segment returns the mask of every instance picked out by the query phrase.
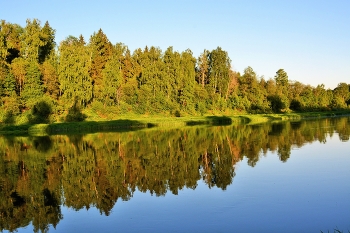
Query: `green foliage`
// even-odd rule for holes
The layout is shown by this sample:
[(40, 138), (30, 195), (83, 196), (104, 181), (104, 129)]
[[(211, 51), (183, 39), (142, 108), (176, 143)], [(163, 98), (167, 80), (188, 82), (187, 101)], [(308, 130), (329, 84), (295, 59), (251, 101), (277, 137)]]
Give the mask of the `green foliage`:
[(107, 62), (102, 72), (102, 83), (101, 85), (102, 89), (100, 95), (102, 97), (101, 101), (103, 101), (105, 106), (111, 106), (117, 103), (119, 104), (121, 96), (121, 88), (123, 77), (122, 71), (121, 69), (121, 65), (118, 59), (113, 58)]
[(78, 40), (77, 38), (70, 36), (66, 40), (62, 42), (59, 48), (60, 56), (60, 62), (58, 68), (58, 76), (60, 84), (60, 88), (63, 93), (62, 98), (67, 102), (74, 100), (78, 100), (83, 107), (88, 103), (89, 103), (93, 96), (93, 88), (92, 79), (89, 72), (91, 65), (91, 61), (89, 56), (89, 52), (85, 45), (82, 37)]
[(5, 89), (4, 94), (6, 96), (11, 96), (16, 94), (16, 84), (14, 75), (11, 73), (9, 73), (5, 78), (3, 85), (4, 91)]
[(16, 93), (19, 95), (17, 96), (21, 96), (24, 84), (25, 80), (26, 82), (27, 69), (29, 65), (29, 62), (26, 60), (20, 57), (15, 59), (14, 59), (12, 63), (11, 64), (11, 74), (12, 72), (14, 76), (16, 81)]
[(295, 99), (293, 99), (290, 104), (290, 109), (294, 111), (300, 111), (302, 110), (302, 106), (299, 100)]
[(51, 56), (51, 57), (42, 64), (41, 68), (43, 84), (46, 93), (52, 97), (50, 98), (57, 99), (58, 99), (60, 94), (60, 86), (57, 68), (57, 65), (56, 54), (52, 51)]
[(186, 111), (190, 112), (194, 110), (194, 102), (193, 104), (194, 96), (194, 86), (196, 85), (195, 78), (195, 64), (196, 60), (193, 56), (192, 51), (188, 50), (184, 51), (186, 52), (181, 53), (180, 65), (181, 69), (180, 68), (180, 73), (176, 79), (175, 77), (176, 83), (176, 87), (178, 95), (178, 102), (181, 108), (182, 108)]
[(209, 82), (209, 57), (210, 53), (208, 50), (204, 50), (197, 60), (196, 79), (197, 82), (204, 88), (206, 84), (210, 83)]
[[(5, 115), (2, 116), (4, 122), (6, 122), (8, 117), (13, 117), (19, 114), (20, 112), (20, 103), (16, 95), (13, 93), (12, 95), (3, 97), (2, 100), (2, 104), (0, 108), (0, 112)], [(7, 123), (9, 123), (8, 121)]]
[[(112, 54), (112, 45), (109, 41), (107, 37), (100, 28), (99, 31), (93, 34), (90, 38), (89, 45), (89, 49), (91, 53), (91, 64), (89, 72), (91, 77), (94, 84), (94, 96), (99, 100), (106, 98), (103, 92), (105, 86), (103, 74), (102, 74), (110, 57)], [(107, 72), (111, 72), (110, 64)], [(120, 65), (114, 69), (120, 70)], [(117, 59), (112, 59), (113, 61), (118, 62)]]
[[(32, 21), (28, 19), (26, 22), (26, 26), (23, 33), (20, 37), (21, 41), (21, 47), (20, 52), (21, 56), (29, 61), (39, 61), (39, 56), (44, 56), (45, 58), (45, 53), (41, 48), (47, 45), (47, 44), (50, 40), (48, 35), (46, 35), (42, 32), (49, 33), (47, 30), (43, 31), (40, 25), (40, 21), (36, 19), (33, 19)], [(53, 39), (54, 35), (51, 35), (53, 37), (50, 39)]]
[(68, 113), (66, 117), (65, 116), (65, 121), (68, 122), (77, 122), (84, 121), (86, 119), (86, 115), (81, 112), (80, 108), (79, 108), (74, 105), (73, 107), (68, 110)]
[(44, 92), (43, 86), (42, 83), (42, 75), (40, 71), (39, 67), (36, 61), (31, 61), (28, 65), (27, 69), (26, 70), (26, 81), (25, 79), (23, 90), (21, 94), (21, 99), (25, 106), (29, 107), (29, 108), (33, 107), (37, 100), (43, 96)]
[(55, 102), (48, 96), (43, 96), (43, 97), (37, 100), (31, 111), (31, 115), (28, 116), (28, 121), (31, 123), (49, 123), (55, 121), (51, 117), (52, 114), (55, 113)]
[(228, 88), (229, 80), (229, 71), (231, 67), (231, 61), (229, 57), (228, 56), (227, 52), (218, 47), (218, 48), (212, 51), (209, 55), (209, 87), (210, 91), (209, 92), (214, 94), (217, 93), (222, 96), (225, 96), (226, 93)]
[(207, 110), (205, 102), (204, 102), (200, 101), (202, 102), (197, 102), (196, 105), (196, 109), (194, 109), (202, 115), (204, 115), (207, 111)]
[[(254, 113), (286, 112), (293, 111), (323, 111), (348, 109), (350, 104), (349, 84), (341, 82), (335, 90), (325, 89), (323, 83), (315, 87), (297, 82), (291, 82), (285, 70), (280, 68), (274, 77), (266, 80), (262, 77), (258, 77), (253, 68), (248, 66), (242, 74), (231, 70), (231, 61), (226, 51), (219, 47), (210, 51), (204, 49), (196, 60), (191, 50), (177, 51), (170, 46), (163, 52), (157, 47), (138, 48), (133, 53), (122, 43), (112, 44), (101, 29), (92, 34), (87, 45), (82, 35), (78, 37), (70, 36), (60, 42), (56, 52), (55, 31), (47, 21), (43, 27), (38, 19), (27, 20), (24, 28), (16, 24), (0, 21), (0, 105), (2, 119), (18, 118), (22, 122), (34, 120), (33, 111), (44, 117), (40, 121), (65, 121), (67, 113), (73, 109), (74, 101), (87, 115), (88, 119), (116, 119), (122, 114), (130, 114), (174, 116), (175, 111), (180, 111), (180, 116), (245, 112)], [(50, 101), (54, 101), (53, 107), (48, 119), (35, 106), (43, 96), (49, 96)], [(68, 120), (83, 120), (83, 115), (72, 113)]]
[(39, 48), (38, 55), (38, 59), (39, 63), (42, 63), (49, 58), (49, 57), (54, 51), (56, 45), (55, 40), (55, 31), (49, 24), (47, 20), (45, 24), (43, 27), (42, 27), (40, 32), (41, 34), (40, 38), (42, 42), (42, 44)]
[(5, 62), (9, 64), (11, 63), (13, 59), (19, 57), (21, 46), (21, 35), (23, 32), (23, 28), (20, 26), (16, 24), (7, 23), (5, 20), (1, 20), (0, 23), (0, 63)]
[(342, 109), (347, 107), (350, 96), (350, 92), (348, 84), (344, 83), (340, 83), (334, 90), (334, 97), (332, 103), (332, 107), (336, 109)]
[(269, 96), (268, 99), (270, 102), (271, 108), (273, 112), (282, 112), (286, 110), (289, 106), (289, 102), (286, 96), (274, 95), (273, 96)]
[(276, 73), (275, 77), (276, 85), (279, 86), (285, 87), (288, 86), (288, 76), (286, 72), (285, 73), (284, 69), (279, 69)]
[(76, 100), (75, 100), (73, 105), (69, 108), (68, 113), (66, 116), (65, 121), (68, 122), (77, 122), (84, 121), (86, 119), (86, 115), (81, 112), (80, 103)]

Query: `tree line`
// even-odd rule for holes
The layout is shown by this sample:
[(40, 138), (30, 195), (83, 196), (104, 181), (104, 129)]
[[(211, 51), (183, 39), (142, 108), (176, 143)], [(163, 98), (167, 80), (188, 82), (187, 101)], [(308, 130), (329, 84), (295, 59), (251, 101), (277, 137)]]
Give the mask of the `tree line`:
[(1, 20), (0, 28), (0, 120), (9, 123), (24, 123), (30, 121), (44, 121), (51, 122), (67, 120), (80, 120), (84, 117), (78, 113), (69, 118), (68, 113), (73, 110), (82, 110), (92, 116), (103, 118), (114, 118), (119, 114), (161, 114), (167, 116), (196, 115), (241, 112), (261, 113), (295, 111), (320, 111), (348, 109), (350, 104), (350, 84), (340, 82), (334, 90), (328, 89), (322, 84), (316, 87), (289, 80), (286, 70), (278, 69), (274, 78), (258, 77), (252, 67), (247, 67), (242, 74), (231, 69), (231, 61), (226, 51), (219, 47), (210, 51), (205, 49), (198, 58), (194, 57), (192, 51), (188, 49), (182, 52), (175, 51), (171, 46), (164, 51), (157, 47), (139, 48), (132, 52), (122, 43), (112, 44), (101, 29), (91, 35), (87, 43), (82, 35), (78, 37), (69, 36), (57, 45), (55, 41), (55, 30), (47, 22), (42, 26), (38, 19), (27, 20), (24, 27)]

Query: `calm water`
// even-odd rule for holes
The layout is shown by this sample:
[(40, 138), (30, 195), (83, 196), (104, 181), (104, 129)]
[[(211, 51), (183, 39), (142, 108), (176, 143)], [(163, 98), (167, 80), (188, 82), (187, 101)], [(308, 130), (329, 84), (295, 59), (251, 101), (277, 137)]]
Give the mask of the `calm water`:
[(350, 228), (350, 117), (256, 125), (199, 127), (165, 130), (154, 129), (117, 133), (102, 133), (83, 135), (58, 135), (47, 137), (0, 137), (0, 231), (37, 232), (233, 232), (326, 232), (336, 228), (347, 233)]

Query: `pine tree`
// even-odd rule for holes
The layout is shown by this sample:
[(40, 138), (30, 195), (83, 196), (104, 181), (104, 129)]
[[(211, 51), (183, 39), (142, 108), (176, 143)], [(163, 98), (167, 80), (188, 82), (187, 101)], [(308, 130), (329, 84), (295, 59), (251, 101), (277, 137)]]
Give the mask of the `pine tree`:
[(52, 52), (51, 56), (52, 57), (47, 60), (41, 65), (41, 70), (43, 77), (43, 85), (45, 89), (45, 93), (46, 93), (54, 99), (58, 99), (60, 93), (58, 76), (57, 67), (57, 61), (56, 56), (54, 52)]
[(46, 59), (48, 59), (50, 54), (55, 51), (54, 50), (56, 45), (55, 40), (55, 31), (49, 24), (47, 20), (45, 24), (42, 28), (41, 31), (41, 40), (43, 45), (41, 46), (39, 46), (39, 50), (38, 55), (39, 63), (43, 63)]
[(90, 38), (89, 47), (91, 54), (91, 60), (90, 75), (92, 79), (94, 87), (94, 95), (97, 100), (102, 100), (103, 96), (102, 92), (103, 82), (102, 72), (107, 62), (112, 54), (112, 45), (109, 41), (107, 37), (100, 28), (99, 31), (93, 34)]
[(180, 74), (178, 78), (178, 85), (179, 100), (180, 106), (191, 112), (192, 111), (194, 111), (194, 97), (193, 93), (194, 91), (194, 87), (196, 83), (195, 78), (195, 71), (196, 59), (194, 58), (191, 50), (187, 49), (187, 50), (181, 53), (181, 58), (180, 65), (181, 69)]
[(286, 72), (282, 69), (280, 69), (276, 72), (275, 79), (277, 90), (277, 96), (280, 100), (282, 104), (281, 106), (281, 110), (284, 109), (288, 109), (290, 104), (288, 99), (289, 85), (288, 76)]
[(10, 72), (9, 71), (2, 83), (2, 92), (1, 101), (3, 106), (2, 106), (6, 113), (7, 117), (11, 117), (20, 113), (19, 109), (20, 105), (20, 102), (18, 97), (16, 93), (16, 83), (14, 75)]
[(16, 84), (14, 75), (13, 75), (10, 71), (5, 78), (4, 82), (3, 83), (4, 91), (4, 95), (7, 96), (15, 96), (16, 94)]
[(284, 69), (279, 69), (276, 73), (275, 77), (276, 85), (279, 86), (287, 86), (288, 84), (288, 76), (286, 72), (285, 73)]
[(111, 58), (106, 64), (104, 69), (102, 72), (103, 81), (102, 86), (102, 93), (101, 93), (103, 98), (102, 101), (104, 102), (104, 106), (109, 105), (111, 105), (116, 102), (119, 104), (120, 100), (120, 91), (123, 80), (123, 75), (120, 68), (121, 65), (118, 59), (114, 57)]
[(39, 99), (43, 96), (44, 92), (41, 79), (42, 75), (40, 71), (39, 66), (36, 62), (37, 61), (31, 61), (28, 65), (27, 69), (26, 70), (26, 79), (25, 81), (23, 90), (21, 94), (21, 99), (25, 104), (26, 106), (30, 108), (34, 106), (38, 99)]
[(180, 65), (181, 59), (181, 55), (177, 52), (173, 52), (173, 47), (169, 47), (165, 52), (163, 58), (164, 66), (165, 64), (164, 71), (164, 82), (165, 88), (164, 90), (168, 100), (170, 101), (177, 102), (178, 96), (178, 84), (180, 77), (179, 77), (181, 69)]

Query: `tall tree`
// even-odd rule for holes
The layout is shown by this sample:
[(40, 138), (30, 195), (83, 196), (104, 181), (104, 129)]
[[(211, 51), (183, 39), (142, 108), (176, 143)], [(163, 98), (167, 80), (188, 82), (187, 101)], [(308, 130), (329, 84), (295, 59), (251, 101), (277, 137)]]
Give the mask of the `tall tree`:
[(208, 50), (204, 50), (202, 54), (199, 57), (197, 61), (197, 65), (196, 69), (197, 73), (197, 81), (204, 89), (205, 84), (208, 84), (209, 80), (209, 57), (210, 53)]
[(43, 39), (43, 37), (42, 30), (40, 25), (40, 21), (36, 19), (33, 19), (32, 21), (28, 19), (26, 22), (26, 26), (23, 33), (20, 38), (21, 38), (21, 51), (20, 49), (21, 56), (29, 61), (33, 60), (38, 61), (39, 57), (39, 48), (46, 45), (46, 43)]
[[(18, 98), (16, 92), (16, 81), (14, 76), (9, 68), (3, 64), (0, 63), (0, 109), (5, 111), (4, 112), (6, 113), (6, 117), (11, 117), (19, 113), (19, 103)], [(4, 118), (5, 122), (9, 120)]]
[(281, 86), (286, 87), (288, 84), (288, 76), (286, 72), (285, 73), (284, 69), (279, 69), (276, 73), (275, 78), (276, 84), (277, 86)]
[[(1, 90), (1, 85), (8, 75), (9, 71), (9, 68), (6, 63), (2, 62), (0, 62), (0, 88)], [(0, 92), (0, 93), (1, 94), (3, 91)]]
[(50, 58), (45, 61), (41, 66), (41, 70), (43, 77), (43, 84), (45, 89), (45, 93), (46, 93), (54, 99), (58, 99), (60, 92), (58, 74), (57, 68), (58, 62), (58, 58), (55, 52), (53, 52), (55, 51), (51, 52)]
[(28, 61), (21, 57), (14, 59), (12, 63), (11, 64), (11, 69), (13, 74), (14, 74), (16, 81), (16, 89), (19, 97), (21, 95), (25, 80), (26, 80), (26, 70), (28, 65)]
[(20, 26), (16, 24), (7, 23), (5, 20), (1, 20), (0, 23), (0, 62), (6, 62), (9, 64), (11, 63), (13, 59), (19, 57), (20, 49), (21, 45), (21, 41), (20, 37), (23, 32), (23, 28)]
[(235, 88), (236, 90), (238, 86), (238, 82), (237, 73), (230, 69), (229, 74), (229, 79), (228, 88), (226, 93), (225, 100), (227, 100), (230, 94), (231, 95), (235, 90)]
[(212, 94), (218, 93), (221, 97), (225, 97), (228, 87), (230, 78), (229, 73), (229, 71), (231, 67), (231, 61), (229, 57), (228, 56), (227, 52), (218, 47), (217, 49), (211, 51), (210, 55), (209, 56), (210, 63), (209, 64), (209, 81), (210, 89)]
[(89, 74), (89, 72), (91, 65), (90, 54), (84, 43), (84, 39), (81, 35), (79, 39), (70, 35), (68, 38), (61, 43), (59, 48), (60, 58), (58, 69), (58, 76), (60, 84), (60, 88), (63, 93), (63, 97), (66, 101), (66, 103), (72, 103), (72, 100), (76, 100), (76, 101), (84, 106), (92, 99), (92, 80)]
[(12, 72), (9, 72), (3, 81), (3, 86), (4, 90), (3, 94), (6, 96), (16, 96), (16, 81), (14, 76)]
[(333, 94), (334, 92), (333, 106), (336, 108), (344, 108), (347, 106), (347, 102), (350, 97), (350, 92), (348, 84), (344, 83), (339, 83), (337, 87), (334, 89)]
[(39, 66), (36, 61), (30, 61), (26, 70), (26, 79), (24, 83), (24, 87), (21, 96), (22, 101), (24, 102), (26, 106), (30, 108), (34, 106), (38, 99), (42, 97), (44, 92), (42, 84), (42, 75), (40, 71)]
[(196, 83), (195, 80), (195, 73), (196, 59), (194, 58), (191, 50), (187, 49), (187, 50), (181, 53), (181, 57), (180, 66), (181, 68), (179, 77), (176, 78), (178, 94), (179, 96), (179, 101), (181, 108), (185, 108), (186, 110), (190, 111), (194, 110), (194, 100), (193, 102), (194, 97), (193, 93), (194, 91), (194, 87)]
[(168, 47), (164, 54), (163, 58), (164, 66), (165, 64), (164, 71), (164, 77), (165, 93), (167, 97), (167, 99), (176, 102), (179, 93), (178, 92), (177, 82), (179, 82), (180, 76), (179, 78), (181, 68), (180, 67), (180, 62), (181, 60), (180, 55), (177, 51), (173, 51), (173, 47)]
[(103, 99), (102, 89), (103, 83), (102, 70), (104, 69), (107, 62), (112, 54), (112, 45), (109, 41), (107, 37), (100, 28), (99, 31), (93, 34), (90, 38), (89, 45), (91, 52), (91, 61), (90, 74), (93, 82), (94, 88), (94, 96), (99, 100)]
[(141, 74), (141, 60), (137, 60), (138, 56), (143, 57), (143, 53), (141, 49), (136, 49), (132, 55), (131, 55), (129, 50), (127, 46), (121, 43), (117, 43), (114, 47), (113, 52), (114, 59), (117, 59), (120, 64), (119, 68), (122, 73), (122, 85), (118, 95), (123, 102), (129, 105), (129, 110), (134, 105), (136, 105), (138, 94), (137, 92), (139, 84), (138, 85), (138, 80)]
[(49, 56), (54, 50), (56, 46), (55, 39), (55, 31), (49, 24), (47, 20), (45, 24), (42, 28), (41, 31), (41, 38), (42, 44), (39, 48), (39, 54), (38, 60), (39, 58), (39, 63), (43, 63), (45, 60), (49, 58)]
[(136, 69), (135, 71), (136, 65), (135, 67), (135, 62), (133, 59), (129, 49), (126, 46), (123, 56), (122, 63), (122, 67), (124, 83), (126, 83), (132, 79), (137, 77), (135, 75), (136, 73)]
[(115, 57), (112, 57), (106, 64), (104, 69), (102, 71), (102, 76), (103, 80), (102, 87), (102, 94), (104, 105), (104, 106), (109, 105), (111, 105), (116, 102), (119, 104), (120, 98), (120, 91), (123, 80), (123, 75), (121, 69), (120, 70), (121, 65), (120, 61)]
[(277, 110), (280, 111), (284, 109), (288, 109), (290, 104), (288, 98), (289, 86), (289, 82), (287, 73), (283, 70), (285, 69), (280, 69), (276, 72), (275, 79), (277, 90), (277, 95), (272, 99), (276, 100), (277, 99), (280, 103), (282, 105), (279, 105), (280, 109)]
[(166, 97), (164, 93), (165, 86), (162, 82), (163, 77), (164, 73), (164, 64), (162, 60), (162, 51), (158, 48), (152, 46), (150, 49), (146, 47), (142, 56), (138, 62), (141, 62), (142, 71), (138, 78), (139, 88), (138, 103), (139, 103), (138, 107), (142, 108), (145, 107), (149, 111), (162, 111), (164, 106), (164, 101)]
[(313, 89), (313, 93), (315, 97), (315, 108), (318, 109), (323, 110), (327, 109), (330, 105), (331, 103), (331, 99), (326, 90), (324, 84), (319, 84), (321, 85), (317, 85), (317, 87)]
[(302, 98), (301, 98), (305, 85), (297, 81), (293, 82), (292, 81), (289, 85), (288, 97), (290, 101), (290, 106), (288, 107), (292, 110), (299, 111), (302, 109)]
[(248, 111), (248, 109), (261, 111), (265, 111), (268, 107), (268, 105), (266, 101), (266, 93), (264, 93), (264, 89), (261, 88), (259, 84), (257, 76), (255, 72), (252, 67), (247, 67), (244, 71), (243, 75), (239, 77), (239, 94), (244, 100), (245, 98), (249, 101), (245, 101), (245, 107)]

